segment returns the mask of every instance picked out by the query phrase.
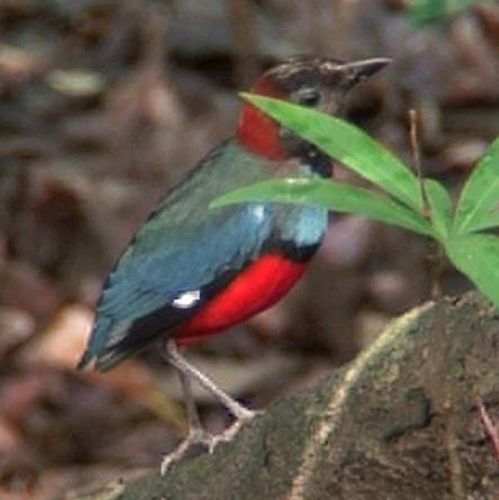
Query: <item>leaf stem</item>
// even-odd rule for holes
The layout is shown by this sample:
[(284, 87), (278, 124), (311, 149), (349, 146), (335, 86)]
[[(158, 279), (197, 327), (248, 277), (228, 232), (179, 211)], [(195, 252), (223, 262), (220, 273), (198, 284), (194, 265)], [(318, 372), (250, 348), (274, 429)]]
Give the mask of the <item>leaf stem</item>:
[(429, 221), (431, 221), (431, 208), (428, 195), (424, 181), (422, 171), (420, 147), (417, 122), (418, 120), (417, 112), (414, 108), (409, 110), (410, 134), (410, 138), (413, 161), (414, 168), (416, 172), (420, 186), (423, 205), (423, 211), (422, 215)]

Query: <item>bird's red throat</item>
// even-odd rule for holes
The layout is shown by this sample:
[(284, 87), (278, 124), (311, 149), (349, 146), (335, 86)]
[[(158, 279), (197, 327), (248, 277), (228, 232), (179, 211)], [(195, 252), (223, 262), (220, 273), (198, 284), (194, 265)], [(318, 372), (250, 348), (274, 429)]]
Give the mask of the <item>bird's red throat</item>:
[[(279, 124), (274, 120), (266, 115), (260, 110), (249, 103), (245, 103), (242, 108), (236, 134), (240, 144), (252, 153), (270, 160), (277, 161), (286, 159), (288, 154), (282, 145), (281, 138), (279, 134)], [(251, 89), (252, 93), (277, 98), (284, 98), (284, 96), (269, 78), (262, 78)]]

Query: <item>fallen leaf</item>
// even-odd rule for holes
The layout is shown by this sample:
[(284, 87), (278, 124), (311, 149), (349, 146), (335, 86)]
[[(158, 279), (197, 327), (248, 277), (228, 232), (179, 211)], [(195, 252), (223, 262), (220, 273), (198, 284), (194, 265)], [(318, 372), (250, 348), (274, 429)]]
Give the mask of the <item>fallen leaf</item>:
[(91, 309), (81, 305), (72, 305), (64, 308), (46, 328), (35, 341), (26, 346), (19, 354), (19, 361), (22, 365), (33, 366), (43, 366), (57, 368), (65, 370), (74, 370), (85, 348), (92, 325), (94, 315)]

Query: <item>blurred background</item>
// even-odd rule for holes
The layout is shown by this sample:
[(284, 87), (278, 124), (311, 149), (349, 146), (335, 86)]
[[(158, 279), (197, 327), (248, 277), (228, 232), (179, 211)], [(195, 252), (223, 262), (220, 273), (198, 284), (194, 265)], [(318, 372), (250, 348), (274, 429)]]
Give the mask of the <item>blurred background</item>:
[[(441, 180), (456, 193), (499, 129), (499, 6), (496, 1), (356, 0), (77, 0), (0, 0), (0, 499), (44, 499), (90, 483), (134, 475), (157, 465), (186, 432), (176, 375), (160, 361), (159, 345), (105, 375), (75, 372), (74, 367), (86, 343), (102, 281), (117, 255), (157, 200), (217, 143), (233, 133), (240, 104), (236, 91), (246, 89), (267, 66), (296, 53), (316, 53), (348, 60), (378, 56), (394, 58), (393, 65), (350, 94), (348, 116), (409, 163), (408, 109), (417, 108), (424, 172)], [(253, 407), (265, 407), (275, 399), (306, 388), (334, 367), (346, 362), (375, 337), (390, 318), (429, 298), (429, 249), (425, 239), (353, 216), (333, 216), (330, 231), (306, 278), (283, 303), (240, 327), (188, 352), (190, 359), (232, 394)], [(216, 432), (228, 424), (228, 414), (200, 390), (198, 397), (205, 425)], [(450, 268), (443, 269), (443, 292), (457, 294), (469, 288), (469, 283)], [(340, 178), (352, 179), (351, 175), (338, 169)]]

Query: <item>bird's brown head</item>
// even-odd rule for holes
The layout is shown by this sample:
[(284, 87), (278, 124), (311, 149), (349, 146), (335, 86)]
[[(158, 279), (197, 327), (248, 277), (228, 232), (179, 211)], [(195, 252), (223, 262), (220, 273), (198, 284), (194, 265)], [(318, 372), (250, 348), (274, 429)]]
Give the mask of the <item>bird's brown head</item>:
[[(370, 77), (388, 64), (391, 60), (384, 58), (376, 58), (346, 63), (330, 58), (300, 56), (289, 60), (266, 71), (255, 83), (251, 89), (252, 93), (289, 101), (331, 114), (340, 114), (345, 94), (358, 83)], [(241, 144), (250, 151), (271, 160), (281, 160), (294, 156), (304, 142), (295, 135), (249, 103), (245, 103), (242, 109), (238, 126), (237, 135)]]

